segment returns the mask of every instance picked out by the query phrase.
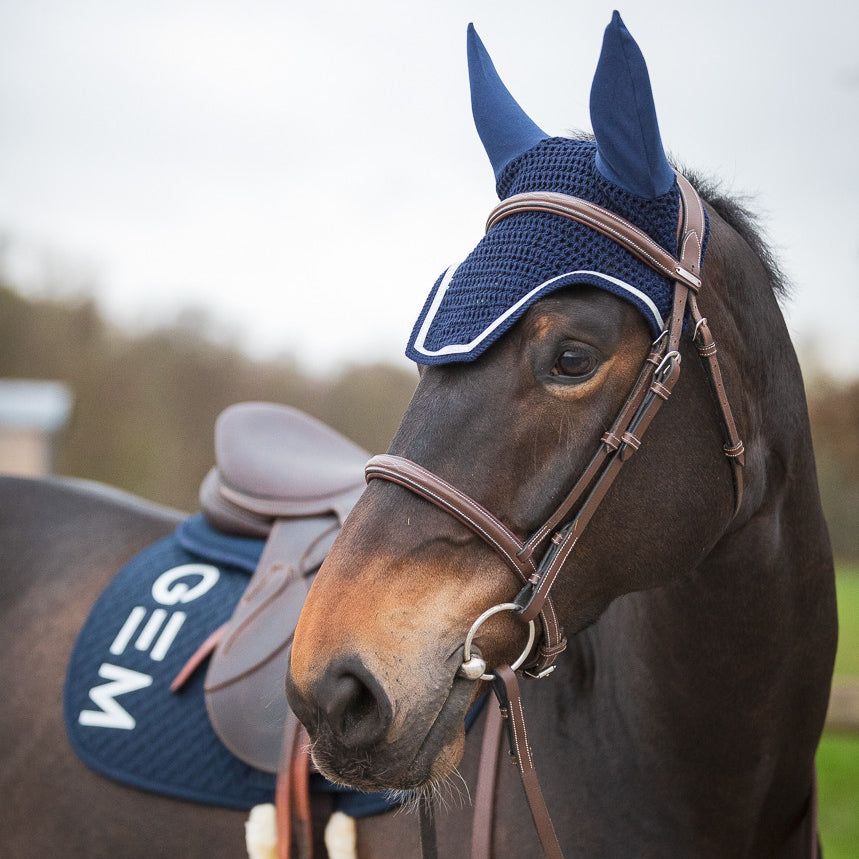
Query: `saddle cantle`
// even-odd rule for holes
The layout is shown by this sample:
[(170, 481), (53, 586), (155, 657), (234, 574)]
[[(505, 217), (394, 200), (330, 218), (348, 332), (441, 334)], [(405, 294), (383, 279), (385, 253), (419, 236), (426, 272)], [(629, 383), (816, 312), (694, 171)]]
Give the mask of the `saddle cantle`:
[(202, 511), (213, 526), (227, 533), (268, 538), (257, 568), (229, 623), (220, 629), (205, 680), (206, 705), (214, 729), (227, 748), (250, 765), (269, 772), (278, 772), (285, 725), (290, 716), (283, 689), (294, 629), (314, 575), (327, 554), (345, 518), (365, 487), (363, 468), (369, 454), (326, 425), (294, 409), (269, 403), (245, 403), (232, 406), (220, 415), (215, 426), (216, 465), (200, 486)]
[(216, 465), (203, 481), (200, 493), (203, 511), (211, 524), (223, 532), (267, 537), (274, 520), (334, 514), (341, 522), (365, 487), (363, 468), (369, 456), (367, 452), (325, 424), (291, 407), (269, 403), (250, 402), (233, 405), (220, 414), (215, 425)]

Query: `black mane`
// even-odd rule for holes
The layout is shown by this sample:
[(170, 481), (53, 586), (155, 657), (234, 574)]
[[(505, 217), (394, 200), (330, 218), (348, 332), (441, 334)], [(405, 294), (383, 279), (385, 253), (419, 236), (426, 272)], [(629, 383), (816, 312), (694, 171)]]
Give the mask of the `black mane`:
[[(669, 156), (670, 163), (688, 179), (704, 201), (709, 204), (730, 227), (746, 242), (762, 263), (774, 293), (780, 299), (788, 299), (790, 292), (789, 285), (773, 252), (764, 236), (764, 231), (759, 218), (747, 205), (747, 197), (732, 196), (726, 193), (719, 181), (711, 178), (706, 178), (678, 164), (675, 159)], [(594, 140), (592, 133), (572, 129), (568, 134), (572, 139), (585, 140)]]
[(700, 195), (718, 214), (750, 247), (762, 263), (774, 293), (781, 299), (788, 297), (789, 289), (786, 279), (776, 258), (764, 237), (759, 217), (748, 208), (744, 199), (728, 196), (717, 181), (706, 179), (684, 168), (683, 173), (693, 185)]

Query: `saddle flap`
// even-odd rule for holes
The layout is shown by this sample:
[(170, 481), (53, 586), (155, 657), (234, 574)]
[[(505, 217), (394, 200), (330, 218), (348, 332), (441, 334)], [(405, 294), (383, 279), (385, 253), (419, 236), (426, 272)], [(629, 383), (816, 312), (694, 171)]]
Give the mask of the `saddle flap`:
[(333, 512), (344, 517), (364, 488), (363, 467), (369, 456), (364, 450), (325, 424), (295, 409), (277, 403), (239, 403), (226, 409), (217, 419), (215, 431), (215, 449), (221, 497), (236, 506), (259, 516), (279, 517), (316, 515)]
[(234, 754), (253, 766), (269, 772), (277, 772), (285, 720), (288, 712), (284, 689), (284, 680), (288, 667), (289, 651), (296, 625), (315, 572), (329, 550), (339, 530), (339, 522), (334, 515), (319, 517), (275, 521), (257, 568), (231, 619), (224, 628), (209, 665), (204, 686), (206, 703), (212, 725), (222, 741)]

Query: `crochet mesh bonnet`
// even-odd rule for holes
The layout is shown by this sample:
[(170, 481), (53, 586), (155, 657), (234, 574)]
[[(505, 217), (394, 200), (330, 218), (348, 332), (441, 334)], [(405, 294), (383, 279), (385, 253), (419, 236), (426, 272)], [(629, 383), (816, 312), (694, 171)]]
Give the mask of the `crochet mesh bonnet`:
[[(669, 252), (676, 253), (679, 193), (674, 174), (662, 147), (647, 69), (641, 52), (616, 12), (607, 28), (591, 91), (590, 109), (594, 140), (549, 137), (528, 118), (504, 86), (472, 25), (468, 30), (468, 56), (473, 112), (477, 129), (494, 169), (499, 200), (527, 191), (553, 191), (583, 198), (609, 209), (639, 227)], [(672, 283), (609, 238), (585, 225), (545, 212), (519, 212), (494, 225), (463, 262), (446, 270), (436, 281), (415, 324), (405, 354), (420, 365), (475, 360), (498, 339), (540, 298), (560, 288), (581, 284), (599, 287), (633, 303), (642, 312), (655, 338), (662, 329), (671, 303)]]

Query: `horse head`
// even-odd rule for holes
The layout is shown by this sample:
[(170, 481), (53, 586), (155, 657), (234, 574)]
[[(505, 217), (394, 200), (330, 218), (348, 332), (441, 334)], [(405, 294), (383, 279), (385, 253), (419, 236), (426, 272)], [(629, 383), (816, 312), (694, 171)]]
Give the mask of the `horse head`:
[[(465, 713), (487, 689), (485, 681), (462, 672), (464, 642), (476, 618), (498, 603), (510, 603), (535, 581), (552, 536), (578, 520), (573, 507), (532, 547), (528, 541), (555, 512), (586, 471), (596, 449), (613, 456), (622, 439), (605, 439), (672, 318), (675, 280), (620, 245), (609, 230), (527, 206), (495, 222), (468, 258), (438, 278), (414, 327), (407, 351), (420, 367), (420, 382), (385, 460), (354, 509), (310, 590), (295, 636), (287, 685), (290, 704), (311, 733), (316, 764), (327, 777), (364, 789), (418, 789), (447, 777), (463, 754)], [(666, 586), (698, 568), (724, 538), (750, 518), (763, 497), (759, 445), (749, 447), (742, 509), (728, 462), (720, 417), (693, 342), (693, 320), (682, 309), (673, 329), (683, 373), (639, 448), (630, 435), (623, 459), (629, 460), (562, 562), (549, 599), (540, 605), (538, 649), (526, 656), (526, 665), (552, 661), (564, 644), (561, 636), (546, 648), (546, 623), (557, 623), (572, 640), (597, 621), (618, 597)], [(528, 118), (501, 82), (473, 27), (467, 34), (474, 120), (493, 167), (501, 202), (544, 191), (585, 200), (631, 224), (672, 256), (679, 256), (678, 226), (683, 204), (677, 178), (663, 151), (647, 71), (639, 49), (616, 13), (606, 33), (591, 93), (592, 140), (549, 137)], [(761, 259), (715, 209), (706, 204), (706, 220), (697, 237), (704, 264), (699, 301), (719, 339), (725, 384), (737, 424), (754, 436), (754, 410), (740, 380), (744, 332), (739, 305), (761, 304), (766, 319), (780, 318)], [(512, 662), (525, 649), (529, 630), (515, 611), (498, 611), (477, 629), (472, 649), (488, 668)], [(390, 463), (417, 464), (413, 486), (405, 472), (383, 473)]]

